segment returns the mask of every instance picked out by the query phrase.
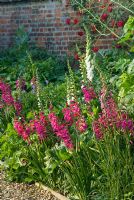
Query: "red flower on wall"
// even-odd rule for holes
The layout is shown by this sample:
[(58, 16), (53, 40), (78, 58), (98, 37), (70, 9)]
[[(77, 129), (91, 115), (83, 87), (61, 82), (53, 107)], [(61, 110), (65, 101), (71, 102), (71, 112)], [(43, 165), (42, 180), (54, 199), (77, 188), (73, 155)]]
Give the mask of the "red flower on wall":
[(77, 10), (77, 15), (80, 16), (84, 13), (82, 12), (84, 11), (80, 10), (78, 12)]
[(120, 44), (116, 44), (115, 46), (118, 50), (119, 49), (122, 47)]
[(76, 52), (74, 55), (75, 60), (79, 60), (80, 58), (78, 54)]
[(91, 26), (91, 30), (94, 32), (98, 31), (97, 30), (95, 24), (92, 24)]
[(121, 20), (117, 22), (117, 26), (119, 27), (123, 27), (124, 26), (124, 22)]
[(67, 19), (66, 20), (66, 24), (69, 25), (71, 24), (71, 19), (69, 18)]
[(99, 48), (97, 47), (93, 47), (92, 50), (95, 54), (96, 53), (99, 51)]
[(112, 12), (113, 9), (112, 6), (109, 6), (107, 10), (108, 12)]
[(73, 22), (75, 23), (73, 24), (78, 24), (79, 22), (79, 21), (76, 17)]
[(78, 34), (79, 36), (83, 36), (84, 34), (84, 32), (83, 31), (79, 31)]
[(104, 13), (105, 14), (102, 14), (100, 18), (102, 22), (103, 21), (106, 21), (108, 17), (108, 14)]

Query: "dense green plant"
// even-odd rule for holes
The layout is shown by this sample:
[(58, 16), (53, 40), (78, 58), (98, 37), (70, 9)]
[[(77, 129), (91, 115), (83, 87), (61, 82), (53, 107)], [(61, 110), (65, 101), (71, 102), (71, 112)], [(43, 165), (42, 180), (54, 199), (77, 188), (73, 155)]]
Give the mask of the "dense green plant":
[(4, 170), (6, 170), (6, 174), (9, 181), (14, 181), (12, 180), (20, 181), (24, 181), (25, 179), (28, 175), (28, 168), (29, 164), (28, 155), (27, 149), (25, 143), (21, 140), (20, 139), (14, 130), (12, 124), (8, 123), (7, 126), (6, 130), (4, 132), (0, 137), (0, 147), (1, 151), (0, 158), (3, 162), (3, 163), (0, 167), (1, 168)]
[(40, 75), (40, 81), (45, 85), (47, 80), (48, 81), (52, 81), (53, 82), (58, 81), (62, 81), (64, 80), (64, 76), (66, 69), (66, 64), (64, 60), (59, 59), (56, 55), (52, 55), (46, 52), (46, 50), (39, 48), (35, 48), (37, 47), (30, 48), (28, 43), (29, 39), (29, 35), (25, 32), (24, 27), (20, 27), (17, 31), (15, 40), (14, 45), (13, 47), (0, 53), (0, 76), (1, 78), (5, 78), (11, 83), (19, 78), (23, 76), (25, 80), (29, 81), (34, 74), (33, 69), (33, 65), (37, 68)]
[(100, 172), (100, 178), (97, 179), (99, 191), (100, 191), (100, 196), (104, 199), (132, 199), (132, 198), (134, 194), (134, 181), (133, 176), (134, 178), (133, 169), (133, 164), (134, 160), (133, 156), (132, 147), (130, 144), (130, 138), (129, 134), (123, 135), (118, 132), (112, 132), (112, 136), (111, 134), (111, 130), (105, 132), (104, 140), (102, 141), (96, 141), (97, 148), (99, 152), (99, 158), (97, 162), (98, 172), (99, 174)]
[(134, 47), (133, 43), (134, 37), (133, 35), (134, 31), (134, 17), (133, 16), (129, 16), (129, 18), (125, 25), (123, 29), (124, 30), (124, 34), (121, 39), (120, 38), (119, 44), (127, 44), (125, 43), (129, 44), (129, 50), (130, 52), (134, 52)]

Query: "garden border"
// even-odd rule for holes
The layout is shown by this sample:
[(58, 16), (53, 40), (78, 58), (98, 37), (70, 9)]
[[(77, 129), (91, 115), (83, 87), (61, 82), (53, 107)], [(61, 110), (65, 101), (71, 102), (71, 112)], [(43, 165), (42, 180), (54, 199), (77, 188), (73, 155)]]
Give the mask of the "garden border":
[(68, 198), (55, 191), (50, 188), (49, 188), (44, 185), (40, 183), (35, 183), (36, 186), (46, 191), (51, 192), (52, 196), (53, 195), (60, 200), (70, 200)]

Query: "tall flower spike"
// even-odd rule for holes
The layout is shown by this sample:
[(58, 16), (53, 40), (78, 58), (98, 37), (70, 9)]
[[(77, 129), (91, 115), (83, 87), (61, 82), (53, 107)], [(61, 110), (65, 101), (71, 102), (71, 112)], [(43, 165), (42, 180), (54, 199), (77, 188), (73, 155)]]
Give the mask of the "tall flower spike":
[(67, 101), (69, 105), (71, 100), (72, 101), (76, 100), (76, 92), (75, 81), (74, 74), (70, 66), (69, 62), (68, 60), (68, 65), (69, 75), (70, 76), (66, 77), (67, 83), (66, 81), (67, 85)]
[(58, 117), (54, 114), (56, 113), (50, 113), (48, 116), (48, 118), (51, 124), (52, 128), (54, 132), (64, 143), (67, 148), (71, 149), (73, 148), (73, 144), (71, 138), (69, 134), (69, 132), (65, 125), (59, 123)]
[(42, 111), (42, 105), (40, 97), (40, 87), (39, 78), (37, 70), (36, 71), (36, 93), (37, 97), (38, 105), (39, 110)]
[(86, 54), (85, 61), (87, 76), (87, 78), (91, 83), (94, 75), (93, 72), (93, 68), (94, 68), (92, 64), (91, 63), (91, 48), (90, 37), (89, 32), (86, 26), (84, 26), (86, 33)]
[(76, 43), (76, 49), (78, 53), (80, 59), (81, 58), (80, 60), (79, 58), (79, 63), (80, 71), (82, 79), (82, 83), (85, 83), (86, 85), (87, 79), (87, 74), (85, 65), (85, 61), (86, 60), (82, 59), (82, 51), (81, 53), (80, 49)]

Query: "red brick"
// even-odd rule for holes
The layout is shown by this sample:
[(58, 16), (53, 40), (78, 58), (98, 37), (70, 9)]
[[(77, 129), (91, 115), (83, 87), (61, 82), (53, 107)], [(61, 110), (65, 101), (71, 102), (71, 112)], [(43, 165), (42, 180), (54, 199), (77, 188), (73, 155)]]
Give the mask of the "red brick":
[[(50, 6), (50, 2), (29, 3), (25, 6), (23, 4), (19, 3), (14, 6), (10, 4), (0, 8), (0, 48), (11, 46), (13, 43), (16, 31), (20, 25), (24, 25), (28, 33), (30, 29), (31, 31), (29, 36), (31, 46), (35, 42), (38, 46), (46, 48), (47, 46), (48, 51), (53, 52), (59, 53), (61, 55), (68, 53), (69, 46), (73, 46), (77, 41), (81, 43), (84, 37), (78, 37), (79, 26), (66, 25), (66, 19), (71, 18), (72, 20), (78, 16), (74, 10), (70, 6), (68, 0), (63, 0), (62, 4), (59, 2), (52, 1)], [(99, 41), (98, 39), (95, 44), (101, 48), (108, 48), (112, 42), (112, 37), (106, 37), (102, 36)], [(79, 19), (80, 21), (80, 16)]]

